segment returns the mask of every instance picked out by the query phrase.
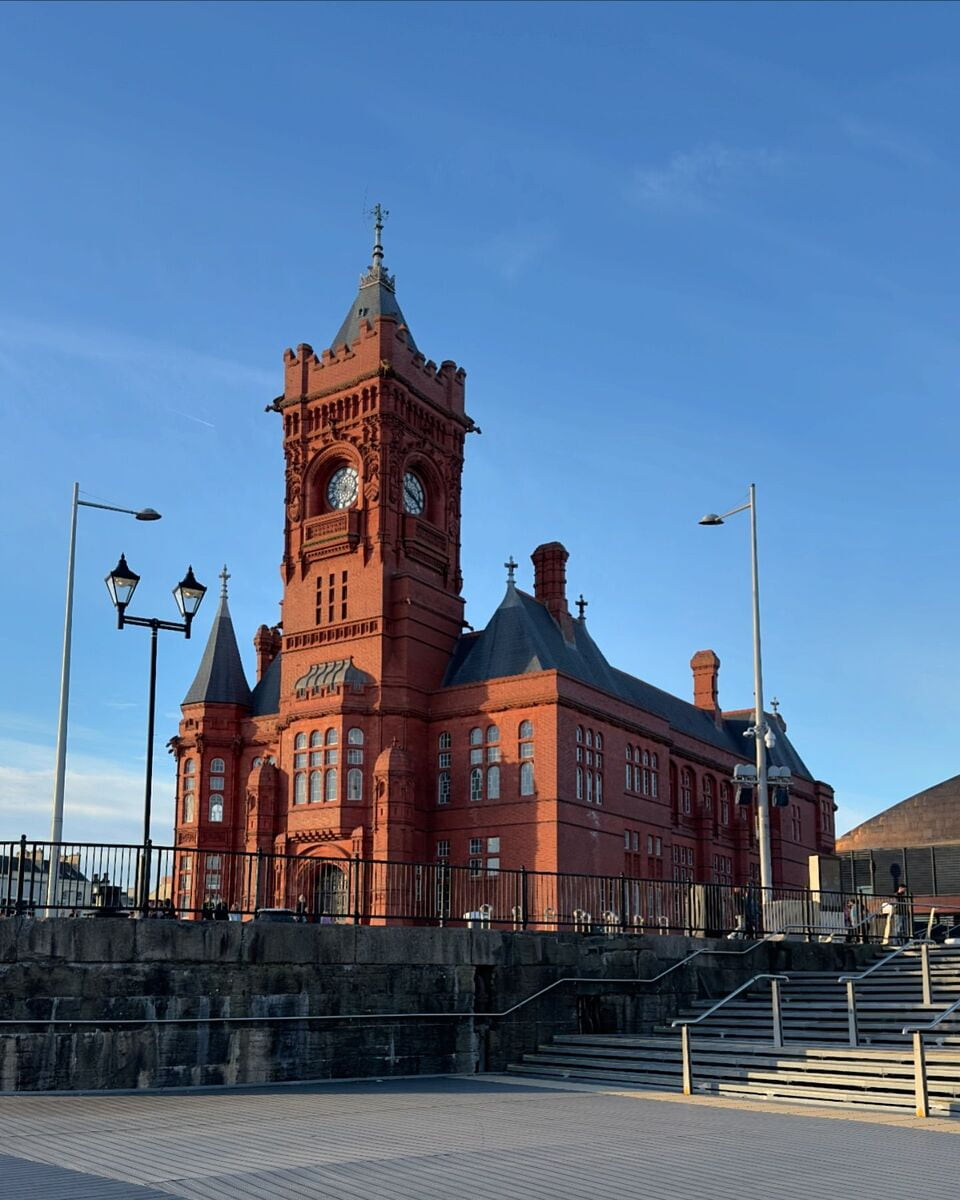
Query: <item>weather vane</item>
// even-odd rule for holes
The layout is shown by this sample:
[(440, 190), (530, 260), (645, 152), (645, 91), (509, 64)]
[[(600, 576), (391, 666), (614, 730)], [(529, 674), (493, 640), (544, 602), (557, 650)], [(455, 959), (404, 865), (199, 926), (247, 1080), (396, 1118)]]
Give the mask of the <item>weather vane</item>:
[(584, 611), (589, 602), (584, 598), (582, 592), (581, 593), (576, 602), (579, 612), (579, 619), (583, 620), (585, 615)]
[(514, 574), (518, 564), (513, 559), (512, 554), (504, 565), (508, 572), (507, 581), (509, 583), (514, 583)]

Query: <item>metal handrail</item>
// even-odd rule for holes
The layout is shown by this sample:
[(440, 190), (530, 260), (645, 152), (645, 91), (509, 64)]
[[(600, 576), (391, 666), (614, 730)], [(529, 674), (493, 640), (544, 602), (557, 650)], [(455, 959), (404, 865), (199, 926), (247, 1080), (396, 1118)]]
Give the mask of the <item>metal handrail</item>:
[(760, 973), (718, 1001), (705, 1012), (695, 1018), (678, 1018), (671, 1021), (671, 1026), (681, 1025), (682, 1092), (686, 1095), (692, 1095), (693, 1083), (692, 1061), (690, 1039), (690, 1026), (700, 1023), (732, 999), (750, 987), (759, 980), (766, 979), (770, 980), (773, 1047), (778, 1050), (783, 1048), (783, 1033), (780, 990), (780, 983), (789, 981), (789, 976), (781, 974)]
[(928, 942), (926, 938), (912, 940), (899, 947), (859, 974), (851, 975), (843, 975), (838, 978), (837, 983), (857, 982), (865, 978), (885, 965), (894, 958), (910, 949), (914, 949)]
[(960, 998), (940, 1013), (931, 1021), (925, 1024), (911, 1025), (902, 1027), (902, 1035), (912, 1035), (914, 1059), (915, 1093), (916, 1116), (926, 1119), (929, 1115), (929, 1100), (925, 1053), (923, 1043), (923, 1035), (939, 1026), (942, 1021), (960, 1009)]
[(697, 1024), (704, 1020), (736, 996), (751, 986), (759, 980), (764, 979), (775, 980), (781, 982), (789, 982), (790, 976), (781, 974), (762, 973), (755, 976), (750, 980), (740, 986), (710, 1007), (707, 1011), (695, 1018), (678, 1018), (671, 1021), (671, 1026)]
[(960, 1009), (960, 999), (958, 999), (931, 1021), (925, 1024), (910, 1025), (903, 1027), (902, 1032), (904, 1035), (919, 1032), (921, 1033), (930, 1031), (936, 1028), (945, 1019)]
[(702, 954), (729, 956), (744, 956), (771, 939), (768, 935), (742, 950), (729, 950), (706, 947), (700, 948), (654, 976), (645, 978), (577, 977), (566, 976), (556, 980), (502, 1011), (367, 1013), (339, 1013), (333, 1014), (216, 1016), (165, 1018), (105, 1018), (85, 1019), (53, 1018), (12, 1018), (0, 1019), (0, 1028), (7, 1026), (124, 1026), (214, 1024), (236, 1024), (263, 1021), (274, 1022), (437, 1018), (458, 1019), (486, 1018), (495, 1019), (506, 1017), (559, 986), (572, 983), (611, 984), (647, 984), (657, 982)]

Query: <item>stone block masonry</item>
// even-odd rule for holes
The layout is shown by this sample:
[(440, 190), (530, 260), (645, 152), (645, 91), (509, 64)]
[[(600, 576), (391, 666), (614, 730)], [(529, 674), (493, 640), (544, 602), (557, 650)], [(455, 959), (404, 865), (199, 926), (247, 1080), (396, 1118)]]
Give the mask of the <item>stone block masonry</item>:
[[(720, 997), (759, 971), (849, 969), (871, 953), (870, 948), (771, 942), (742, 957), (702, 956), (656, 985), (603, 985), (602, 979), (651, 977), (701, 946), (742, 949), (737, 942), (710, 943), (677, 937), (612, 936), (426, 928), (18, 918), (0, 921), (0, 1021), (0, 1091), (82, 1090), (257, 1084), (296, 1080), (467, 1073), (501, 1069), (557, 1032), (646, 1031), (697, 997)], [(564, 976), (595, 976), (597, 984), (560, 986), (507, 1017), (492, 1017)], [(326, 1015), (330, 1021), (273, 1020)], [(66, 1024), (23, 1025), (28, 1020)], [(258, 1018), (230, 1022), (208, 1018)]]

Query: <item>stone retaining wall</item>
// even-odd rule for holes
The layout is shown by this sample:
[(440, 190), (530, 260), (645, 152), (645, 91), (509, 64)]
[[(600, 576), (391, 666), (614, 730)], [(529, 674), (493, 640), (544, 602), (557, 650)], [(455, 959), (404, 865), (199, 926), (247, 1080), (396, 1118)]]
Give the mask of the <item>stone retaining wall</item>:
[[(16, 918), (0, 920), (0, 1020), (96, 1021), (97, 1025), (0, 1026), (0, 1091), (71, 1090), (269, 1083), (277, 1081), (499, 1070), (557, 1032), (646, 1031), (697, 997), (720, 997), (759, 971), (848, 969), (871, 952), (865, 947), (769, 943), (742, 957), (702, 956), (656, 985), (563, 985), (506, 1018), (440, 1014), (502, 1011), (563, 976), (651, 977), (702, 945), (736, 950), (740, 944), (654, 936), (610, 936), (429, 928)], [(295, 1017), (310, 1014), (339, 1015), (337, 1021), (161, 1024), (157, 1021), (194, 1017)], [(373, 1020), (347, 1020), (346, 1014), (373, 1014)], [(436, 1013), (411, 1019), (387, 1014)], [(134, 1019), (132, 1027), (110, 1023)]]

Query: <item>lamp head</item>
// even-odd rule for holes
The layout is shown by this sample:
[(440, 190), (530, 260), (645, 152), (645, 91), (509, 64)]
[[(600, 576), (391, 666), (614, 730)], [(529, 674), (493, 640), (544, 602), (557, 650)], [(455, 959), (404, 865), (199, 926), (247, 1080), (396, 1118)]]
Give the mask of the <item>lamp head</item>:
[(701, 518), (698, 523), (704, 526), (711, 526), (722, 525), (724, 522), (722, 517), (714, 513), (708, 513)]
[(141, 510), (135, 513), (135, 518), (139, 521), (155, 521), (161, 519), (161, 515), (153, 509), (148, 507)]
[(104, 579), (113, 604), (121, 614), (129, 603), (135, 591), (140, 579), (139, 575), (132, 571), (126, 562), (125, 555), (121, 554), (118, 564)]
[(196, 613), (207, 589), (195, 579), (191, 565), (185, 576), (173, 590), (174, 596), (180, 612), (185, 619), (188, 627), (193, 617)]

